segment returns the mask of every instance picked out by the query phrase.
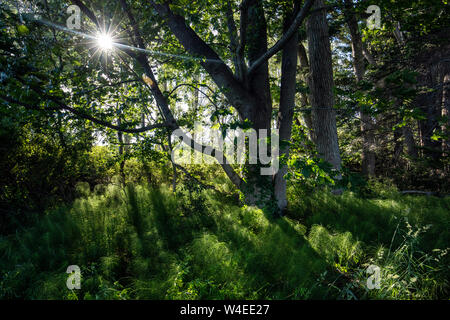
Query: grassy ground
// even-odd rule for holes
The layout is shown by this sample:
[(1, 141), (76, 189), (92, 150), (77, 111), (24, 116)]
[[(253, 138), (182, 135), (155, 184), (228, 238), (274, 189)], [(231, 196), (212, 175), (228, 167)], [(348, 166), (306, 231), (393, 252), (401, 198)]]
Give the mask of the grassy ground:
[[(291, 204), (289, 216), (281, 219), (272, 219), (256, 208), (240, 207), (233, 201), (208, 191), (190, 193), (181, 189), (176, 195), (164, 189), (152, 190), (142, 186), (122, 188), (111, 185), (91, 192), (84, 190), (84, 195), (69, 206), (48, 212), (34, 227), (0, 238), (0, 298), (55, 299), (371, 299), (449, 299), (449, 261), (447, 252), (450, 242), (450, 198), (414, 197), (391, 194), (372, 199), (362, 199), (350, 193), (334, 197), (325, 191), (303, 196), (294, 189), (290, 190)], [(68, 290), (66, 286), (66, 270), (68, 265), (79, 265), (82, 273), (81, 290)], [(380, 289), (369, 290), (366, 285), (369, 275), (365, 271), (370, 264), (380, 266)]]

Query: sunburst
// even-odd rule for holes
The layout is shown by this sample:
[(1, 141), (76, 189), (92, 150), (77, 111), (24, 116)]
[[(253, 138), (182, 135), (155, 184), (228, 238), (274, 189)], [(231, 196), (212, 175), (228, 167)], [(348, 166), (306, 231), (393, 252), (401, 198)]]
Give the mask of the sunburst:
[(99, 33), (96, 38), (96, 42), (99, 47), (102, 51), (108, 51), (113, 49), (113, 43), (114, 45), (113, 38), (107, 33)]

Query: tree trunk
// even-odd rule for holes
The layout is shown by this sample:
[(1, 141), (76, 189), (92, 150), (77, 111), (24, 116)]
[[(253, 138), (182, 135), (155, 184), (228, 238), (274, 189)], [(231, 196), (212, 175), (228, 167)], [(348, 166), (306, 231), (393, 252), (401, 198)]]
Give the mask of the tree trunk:
[(442, 105), (442, 109), (441, 113), (444, 120), (446, 120), (443, 125), (441, 129), (443, 133), (447, 135), (447, 139), (443, 139), (442, 144), (443, 156), (448, 156), (450, 148), (450, 131), (449, 133), (450, 127), (450, 72), (444, 76), (443, 85)]
[[(280, 141), (290, 141), (291, 137), (293, 119), (295, 102), (296, 84), (297, 55), (298, 33), (295, 33), (284, 47), (282, 54), (282, 73), (281, 80), (280, 103), (277, 123), (278, 121), (279, 135)], [(274, 192), (278, 210), (280, 215), (282, 216), (287, 206), (286, 183), (284, 176), (287, 172), (287, 165), (281, 163), (278, 173), (275, 174), (274, 181)], [(284, 159), (287, 160), (289, 156), (289, 144), (282, 144), (280, 147), (280, 156), (284, 156)], [(290, 17), (285, 19), (284, 27), (286, 31), (290, 24), (292, 19)]]
[(403, 152), (403, 143), (401, 140), (401, 136), (402, 134), (401, 129), (397, 127), (396, 129), (395, 127), (393, 134), (394, 150), (393, 159), (396, 164)]
[[(444, 151), (442, 142), (432, 139), (433, 134), (442, 127), (439, 124), (439, 119), (442, 115), (442, 105), (445, 100), (444, 96), (448, 94), (448, 84), (445, 86), (445, 78), (449, 79), (450, 69), (450, 64), (448, 58), (450, 54), (450, 46), (446, 43), (432, 50), (430, 49), (422, 51), (415, 59), (415, 62), (418, 67), (419, 75), (417, 81), (417, 87), (426, 87), (432, 89), (430, 92), (421, 93), (415, 100), (415, 105), (423, 110), (427, 118), (419, 121), (420, 142), (422, 147), (422, 151), (424, 155), (435, 160), (439, 159)], [(449, 32), (446, 30), (442, 32), (442, 36)]]
[[(259, 129), (265, 129), (270, 131), (272, 115), (272, 102), (270, 90), (268, 66), (268, 61), (265, 61), (255, 70), (251, 76), (246, 79), (245, 85), (249, 94), (256, 103), (249, 111), (247, 119), (252, 123), (252, 128), (256, 130), (257, 135), (259, 140)], [(247, 53), (250, 67), (266, 52), (268, 47), (267, 40), (267, 26), (262, 1), (258, 0), (249, 0), (247, 15), (249, 23), (246, 34)], [(266, 206), (274, 197), (274, 190), (271, 176), (264, 176), (260, 175), (259, 155), (258, 158), (258, 165), (248, 164), (246, 169), (245, 184), (241, 188), (246, 203), (250, 205), (254, 205), (262, 207)]]
[(334, 108), (332, 61), (329, 35), (325, 9), (317, 9), (325, 6), (323, 0), (316, 0), (313, 6), (312, 12), (307, 21), (307, 32), (309, 55), (311, 78), (311, 99), (313, 124), (316, 140), (317, 149), (320, 157), (330, 163), (335, 170), (341, 170), (341, 161), (338, 140), (336, 122), (336, 116)]
[[(357, 83), (362, 81), (365, 73), (364, 52), (363, 44), (360, 33), (358, 29), (358, 24), (353, 7), (353, 0), (345, 0), (346, 9), (345, 10), (345, 15), (349, 29), (351, 38), (353, 63), (354, 71)], [(360, 111), (361, 117), (361, 130), (363, 139), (362, 158), (362, 171), (365, 176), (375, 176), (375, 141), (373, 129), (373, 121), (371, 115), (367, 113), (361, 107)]]
[[(267, 41), (267, 27), (262, 0), (249, 0), (243, 2), (240, 7), (241, 13), (240, 43), (237, 50), (241, 53), (246, 53), (249, 64), (248, 71), (245, 76), (236, 76), (213, 49), (200, 38), (188, 24), (184, 17), (174, 13), (167, 2), (161, 3), (152, 2), (153, 7), (166, 22), (173, 34), (190, 54), (207, 58), (200, 63), (226, 97), (228, 101), (236, 110), (241, 120), (249, 120), (257, 133), (259, 129), (266, 129), (270, 137), (272, 114), (272, 102), (269, 79), (268, 59), (286, 46), (291, 39), (295, 37), (299, 26), (305, 18), (314, 0), (306, 0), (302, 8), (297, 13), (284, 37), (268, 50)], [(261, 176), (260, 171), (260, 165), (249, 165), (244, 177), (240, 177), (228, 163), (222, 163), (221, 166), (235, 186), (241, 190), (245, 197), (247, 204), (257, 204), (263, 207), (274, 199), (274, 184), (272, 176)], [(279, 111), (283, 116), (283, 122), (287, 124), (289, 117), (289, 108), (288, 104), (293, 88), (282, 89), (286, 107)], [(280, 129), (286, 140), (290, 140), (291, 122), (288, 127), (284, 128), (285, 124), (280, 124)], [(162, 98), (156, 102), (161, 105), (161, 109), (171, 117), (167, 102)], [(228, 11), (227, 22), (231, 30), (230, 35), (235, 35), (232, 16)], [(289, 83), (292, 75), (289, 71), (282, 83)], [(221, 152), (214, 149), (215, 158), (220, 158)], [(154, 77), (150, 80), (155, 83), (154, 90), (158, 89)], [(290, 59), (288, 54), (285, 58), (286, 65)], [(280, 188), (280, 199), (283, 198), (282, 193), (283, 188)], [(145, 72), (151, 75), (151, 71), (148, 67)], [(280, 204), (284, 207), (285, 201), (281, 199)], [(179, 129), (176, 123), (172, 127)], [(237, 44), (237, 39), (233, 39), (234, 43)], [(316, 59), (321, 59), (320, 54)], [(142, 62), (144, 66), (149, 64)], [(295, 76), (295, 65), (293, 71)], [(187, 135), (181, 133), (182, 137)]]
[(405, 141), (406, 148), (408, 156), (412, 159), (416, 159), (418, 156), (418, 154), (413, 135), (413, 133), (410, 126), (406, 125), (402, 127), (402, 131)]
[[(306, 85), (309, 89), (311, 86), (310, 82), (309, 66), (308, 57), (304, 45), (299, 41), (298, 49), (298, 53), (301, 73), (302, 75), (302, 80)], [(306, 110), (302, 114), (307, 128), (308, 128), (309, 139), (314, 143), (315, 143), (314, 131), (313, 126), (311, 112)], [(302, 92), (300, 100), (302, 109), (305, 109), (309, 104), (310, 98), (307, 93)]]
[[(119, 157), (120, 155), (119, 171), (120, 175), (122, 184), (125, 184), (125, 175), (124, 171), (125, 159), (123, 158), (124, 156), (124, 149), (123, 132), (119, 131), (117, 132), (119, 147)], [(118, 126), (121, 126), (121, 117), (119, 114), (118, 122)]]

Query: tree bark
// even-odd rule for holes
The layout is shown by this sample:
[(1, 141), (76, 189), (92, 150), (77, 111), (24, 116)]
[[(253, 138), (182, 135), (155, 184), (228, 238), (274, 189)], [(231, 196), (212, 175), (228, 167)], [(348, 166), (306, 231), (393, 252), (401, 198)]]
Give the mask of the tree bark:
[(405, 141), (406, 148), (408, 156), (412, 159), (416, 159), (418, 156), (418, 154), (414, 139), (413, 133), (410, 126), (406, 125), (402, 127), (402, 131)]
[[(288, 142), (291, 138), (295, 102), (296, 84), (298, 33), (295, 33), (285, 46), (282, 53), (282, 68), (281, 85), (279, 111), (277, 120), (278, 124), (280, 141), (284, 141)], [(284, 176), (287, 172), (287, 165), (282, 163), (274, 178), (274, 193), (280, 215), (283, 215), (287, 205), (286, 182)], [(287, 160), (289, 156), (289, 144), (281, 144), (280, 149), (280, 156)], [(291, 21), (290, 17), (286, 17), (284, 28), (285, 33)]]
[[(310, 90), (311, 84), (309, 69), (309, 63), (307, 54), (304, 46), (300, 41), (298, 47), (298, 52), (300, 68), (302, 76), (302, 80)], [(309, 139), (315, 144), (314, 128), (313, 130), (312, 116), (310, 110), (305, 110), (302, 115), (306, 125), (308, 129)], [(309, 104), (310, 98), (308, 93), (302, 92), (300, 96), (301, 108), (306, 109)]]
[[(268, 61), (266, 60), (257, 67), (248, 80), (247, 87), (249, 92), (257, 102), (256, 108), (252, 108), (249, 119), (252, 123), (254, 129), (269, 129), (270, 125), (272, 110), (272, 101), (270, 91)], [(267, 50), (267, 25), (261, 0), (250, 0), (250, 4), (248, 10), (248, 19), (253, 22), (247, 27), (247, 33), (246, 38), (248, 50), (248, 56), (250, 68)]]
[(442, 144), (443, 156), (448, 156), (450, 149), (450, 131), (449, 133), (450, 127), (450, 72), (444, 75), (443, 84), (442, 107), (442, 113), (443, 118), (447, 120), (442, 126), (442, 132), (447, 135), (447, 139), (443, 139)]

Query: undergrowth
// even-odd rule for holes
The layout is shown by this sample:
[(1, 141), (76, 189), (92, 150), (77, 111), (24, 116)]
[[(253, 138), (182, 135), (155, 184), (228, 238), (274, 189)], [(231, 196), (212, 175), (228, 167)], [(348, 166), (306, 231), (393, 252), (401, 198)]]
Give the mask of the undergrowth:
[[(80, 184), (78, 190), (80, 197), (73, 204), (47, 212), (34, 226), (0, 238), (0, 298), (9, 299), (299, 299), (448, 299), (449, 262), (448, 257), (450, 200), (430, 197), (412, 197), (393, 195), (380, 199), (362, 199), (349, 192), (337, 197), (324, 192), (301, 197), (291, 190), (292, 199), (289, 216), (278, 220), (253, 207), (241, 207), (210, 190), (196, 190), (180, 187), (175, 194), (163, 187), (159, 189), (129, 184), (126, 188), (112, 185), (97, 187), (92, 193), (87, 185)], [(82, 276), (80, 290), (69, 290), (66, 286), (68, 265), (80, 265)], [(366, 283), (369, 275), (365, 272), (370, 264), (380, 267), (380, 289), (369, 290)]]

